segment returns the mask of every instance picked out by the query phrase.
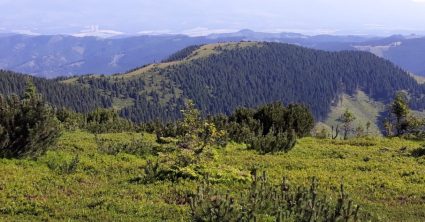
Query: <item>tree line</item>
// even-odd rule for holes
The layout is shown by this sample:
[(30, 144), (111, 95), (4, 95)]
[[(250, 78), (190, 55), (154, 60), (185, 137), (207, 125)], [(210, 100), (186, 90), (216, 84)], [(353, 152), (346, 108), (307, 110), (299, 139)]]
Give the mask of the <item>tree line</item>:
[[(226, 48), (218, 45), (214, 50), (219, 52), (203, 58), (163, 68), (158, 67), (143, 75), (130, 77), (124, 75), (102, 76), (80, 76), (71, 84), (63, 84), (66, 78), (48, 80), (20, 75), (5, 71), (0, 71), (0, 93), (7, 95), (12, 93), (21, 94), (25, 87), (25, 79), (31, 78), (47, 102), (57, 107), (65, 107), (74, 111), (88, 113), (98, 108), (111, 108), (120, 100), (130, 101), (130, 103), (120, 108), (119, 115), (137, 123), (153, 121), (157, 119), (161, 121), (171, 121), (182, 117), (181, 111), (186, 100), (192, 100), (204, 116), (219, 114), (229, 115), (241, 106), (251, 108), (277, 101), (287, 104), (295, 103), (307, 106), (317, 121), (325, 120), (332, 105), (336, 104), (342, 93), (354, 94), (361, 89), (373, 99), (388, 104), (396, 91), (405, 90), (409, 96), (409, 107), (416, 110), (425, 109), (425, 86), (419, 84), (404, 71), (387, 61), (365, 52), (328, 52), (309, 49), (292, 45), (276, 43), (259, 43), (255, 46)], [(171, 56), (168, 61), (182, 60), (200, 46), (193, 46)]]
[(28, 82), (25, 92), (22, 96), (13, 95), (6, 97), (0, 95), (0, 157), (13, 157), (36, 156), (46, 151), (47, 147), (55, 142), (63, 129), (68, 130), (84, 129), (96, 134), (132, 131), (148, 131), (157, 135), (157, 142), (161, 143), (170, 137), (179, 138), (180, 142), (176, 144), (182, 148), (191, 150), (195, 153), (201, 152), (207, 146), (213, 144), (225, 145), (230, 140), (249, 144), (249, 147), (263, 153), (272, 153), (282, 151), (286, 152), (294, 147), (297, 139), (308, 135), (314, 125), (314, 119), (310, 112), (305, 106), (296, 104), (285, 107), (280, 103), (274, 103), (262, 106), (256, 109), (244, 108), (239, 108), (230, 116), (220, 115), (204, 118), (192, 102), (187, 103), (182, 111), (182, 119), (166, 123), (156, 121), (144, 124), (137, 124), (119, 116), (118, 112), (112, 109), (106, 109), (98, 108), (86, 114), (79, 113), (63, 108), (55, 108), (47, 104), (42, 98), (41, 94), (36, 92), (36, 87), (32, 82)]
[(186, 96), (195, 101), (202, 111), (210, 114), (221, 113), (230, 114), (239, 106), (254, 107), (263, 104), (280, 101), (286, 104), (297, 103), (308, 106), (318, 121), (324, 120), (329, 113), (331, 105), (335, 104), (342, 93), (354, 94), (359, 90), (363, 91), (375, 100), (390, 103), (395, 91), (406, 90), (411, 98), (410, 106), (418, 110), (425, 108), (424, 98), (425, 86), (419, 84), (404, 71), (389, 62), (369, 53), (349, 51), (339, 52), (328, 52), (309, 49), (292, 45), (276, 43), (261, 43), (257, 46), (251, 47), (237, 47), (230, 49), (219, 47), (215, 48), (219, 53), (187, 63), (182, 63), (166, 69), (161, 72), (176, 83), (184, 92)]
[(98, 107), (108, 108), (112, 106), (113, 101), (111, 97), (100, 93), (95, 89), (88, 87), (83, 87), (79, 85), (61, 84), (57, 81), (44, 79), (22, 74), (15, 73), (10, 71), (0, 70), (0, 94), (7, 95), (15, 94), (20, 95), (24, 93), (28, 81), (31, 81), (36, 87), (38, 91), (43, 97), (46, 102), (56, 107), (64, 107), (77, 112), (89, 112)]

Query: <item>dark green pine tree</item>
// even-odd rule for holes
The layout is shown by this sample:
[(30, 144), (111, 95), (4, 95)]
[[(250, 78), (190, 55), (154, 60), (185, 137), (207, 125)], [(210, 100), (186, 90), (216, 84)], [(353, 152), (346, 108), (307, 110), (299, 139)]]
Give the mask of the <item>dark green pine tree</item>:
[(399, 136), (403, 134), (404, 129), (403, 125), (406, 125), (406, 120), (410, 111), (408, 103), (406, 94), (402, 92), (398, 92), (396, 95), (394, 100), (390, 107), (391, 111), (391, 112), (395, 117), (396, 121), (395, 124), (397, 132), (396, 131), (397, 136)]
[(10, 158), (35, 157), (44, 153), (50, 146), (56, 142), (58, 137), (60, 134), (60, 129), (58, 121), (55, 116), (52, 108), (45, 104), (41, 97), (37, 92), (33, 83), (29, 82), (22, 98), (16, 96), (4, 97), (0, 97), (0, 157), (5, 158)]

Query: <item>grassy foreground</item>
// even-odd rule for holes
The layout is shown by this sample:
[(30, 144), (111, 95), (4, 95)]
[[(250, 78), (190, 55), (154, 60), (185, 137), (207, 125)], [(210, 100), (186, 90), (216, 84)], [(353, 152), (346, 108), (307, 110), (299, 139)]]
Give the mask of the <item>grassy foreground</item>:
[[(162, 181), (146, 185), (131, 182), (142, 174), (147, 160), (158, 158), (149, 154), (136, 156), (122, 153), (111, 155), (101, 151), (94, 135), (86, 132), (64, 132), (55, 148), (36, 160), (16, 160), (0, 159), (0, 221), (188, 221), (190, 217), (187, 196), (195, 190), (200, 181), (186, 180), (175, 183)], [(224, 149), (216, 149), (214, 160), (200, 167), (215, 181), (214, 186), (224, 191), (249, 187), (250, 170), (255, 167), (266, 171), (276, 183), (285, 175), (292, 184), (308, 184), (311, 177), (316, 175), (324, 192), (337, 191), (342, 179), (350, 196), (363, 210), (371, 212), (374, 220), (389, 221), (425, 221), (425, 157), (414, 157), (411, 152), (422, 146), (421, 142), (379, 138), (344, 141), (321, 140), (312, 138), (305, 138), (300, 140), (294, 149), (287, 154), (267, 155), (260, 155), (239, 144), (230, 144)], [(155, 137), (148, 134), (123, 133), (119, 134), (102, 134), (97, 137), (123, 143), (136, 140), (143, 141), (149, 146), (155, 144)]]

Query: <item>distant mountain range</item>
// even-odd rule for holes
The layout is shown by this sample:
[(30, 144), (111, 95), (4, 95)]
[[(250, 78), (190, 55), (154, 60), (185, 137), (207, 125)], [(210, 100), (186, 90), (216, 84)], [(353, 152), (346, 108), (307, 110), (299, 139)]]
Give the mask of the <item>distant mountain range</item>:
[(331, 51), (354, 50), (368, 51), (393, 62), (409, 72), (425, 76), (425, 38), (413, 36), (393, 36), (385, 38), (366, 36), (338, 36), (326, 35), (310, 36), (294, 33), (264, 33), (247, 30), (242, 30), (234, 33), (213, 34), (201, 37), (193, 37), (182, 35), (162, 35), (128, 36), (109, 38), (87, 37), (79, 37), (62, 35), (40, 36), (32, 36), (16, 34), (0, 34), (0, 68), (50, 78), (60, 76), (64, 76), (88, 74), (108, 74), (121, 73), (147, 64), (159, 62), (176, 52), (186, 47), (193, 45), (227, 42), (248, 41), (259, 41), (288, 43), (316, 49)]

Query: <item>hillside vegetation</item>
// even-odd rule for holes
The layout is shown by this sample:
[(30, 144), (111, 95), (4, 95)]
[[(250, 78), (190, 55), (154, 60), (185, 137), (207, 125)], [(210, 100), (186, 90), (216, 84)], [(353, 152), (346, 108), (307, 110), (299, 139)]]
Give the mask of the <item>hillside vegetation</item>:
[[(241, 42), (239, 43), (222, 43), (191, 47), (173, 55), (162, 63), (152, 64), (126, 73), (109, 76), (91, 75), (66, 79), (48, 80), (34, 79), (37, 86), (49, 102), (57, 106), (64, 106), (73, 110), (87, 112), (93, 107), (117, 108), (122, 116), (137, 122), (146, 122), (154, 120), (170, 121), (181, 117), (180, 111), (187, 100), (192, 100), (205, 115), (221, 113), (229, 114), (239, 107), (254, 107), (263, 104), (279, 101), (285, 104), (298, 103), (308, 105), (317, 121), (325, 121), (332, 110), (332, 106), (337, 104), (342, 95), (354, 96), (359, 90), (376, 102), (386, 104), (393, 99), (395, 92), (402, 90), (408, 92), (412, 109), (420, 111), (424, 109), (424, 98), (425, 87), (416, 82), (410, 75), (387, 61), (365, 52), (329, 52), (314, 50), (292, 45), (275, 43)], [(22, 92), (22, 79), (13, 77), (9, 74), (0, 79), (0, 83), (9, 87), (1, 88), (1, 93), (7, 94)]]
[(335, 126), (339, 124), (337, 120), (347, 109), (351, 111), (356, 118), (353, 125), (365, 127), (368, 122), (372, 123), (371, 124), (368, 134), (373, 135), (377, 136), (382, 135), (380, 125), (382, 125), (380, 115), (387, 110), (385, 103), (375, 101), (369, 97), (362, 91), (358, 91), (358, 92), (351, 96), (346, 94), (343, 94), (336, 105), (331, 107), (331, 111), (328, 117), (325, 122), (327, 126)]
[[(17, 221), (247, 221), (423, 221), (425, 213), (425, 119), (410, 107), (421, 107), (423, 85), (419, 85), (412, 77), (387, 62), (367, 53), (326, 53), (293, 46), (250, 43), (237, 43), (194, 47), (174, 56), (160, 68), (152, 66), (134, 70), (132, 75), (90, 76), (73, 79), (46, 80), (4, 73), (11, 86), (7, 94), (25, 87), (24, 93), (17, 95), (0, 95), (0, 220)], [(59, 96), (50, 94), (49, 89), (62, 95), (66, 89), (75, 90), (75, 94), (68, 98), (69, 105), (87, 89), (100, 98), (111, 99), (111, 104), (92, 104), (95, 110), (78, 113), (54, 103)], [(315, 118), (320, 120), (326, 118), (332, 129), (314, 129)], [(291, 64), (293, 56), (309, 65)], [(40, 87), (50, 104), (45, 102), (43, 96), (37, 93), (36, 86)], [(379, 134), (378, 123), (383, 126), (384, 138)], [(83, 98), (80, 109), (91, 102)], [(261, 57), (267, 57), (272, 62), (268, 63)], [(340, 74), (333, 74), (328, 66)], [(254, 68), (262, 65), (271, 65), (263, 68)], [(247, 61), (255, 63), (240, 65)]]
[(112, 105), (113, 101), (110, 96), (101, 93), (95, 89), (89, 87), (76, 85), (60, 84), (56, 81), (39, 78), (3, 70), (0, 70), (0, 94), (5, 95), (9, 95), (13, 94), (20, 95), (23, 93), (28, 82), (33, 82), (46, 101), (57, 107), (66, 107), (78, 112), (88, 112), (93, 110), (97, 107), (109, 107)]
[[(145, 121), (150, 119), (142, 114), (138, 113), (139, 107), (150, 107), (152, 103), (159, 102), (168, 113), (155, 116), (178, 117), (178, 108), (184, 99), (192, 99), (204, 113), (229, 113), (239, 106), (247, 106), (251, 107), (275, 101), (281, 101), (285, 103), (301, 103), (309, 105), (317, 120), (324, 120), (328, 116), (331, 107), (344, 92), (353, 97), (358, 90), (362, 90), (372, 99), (385, 104), (393, 98), (395, 92), (399, 90), (407, 90), (411, 95), (411, 105), (414, 109), (423, 110), (422, 96), (425, 88), (420, 85), (409, 75), (390, 63), (368, 53), (356, 52), (327, 52), (308, 49), (296, 46), (274, 43), (260, 43), (245, 42), (207, 45), (188, 49), (164, 63), (150, 65), (122, 75), (117, 75), (100, 79), (91, 77), (82, 77), (74, 81), (84, 84), (89, 84), (99, 89), (127, 92), (129, 88), (134, 95), (119, 95), (134, 99), (134, 105), (122, 109), (122, 115), (129, 117), (135, 121)], [(138, 82), (139, 87), (125, 87), (130, 81), (133, 86)]]
[[(97, 135), (81, 131), (63, 133), (55, 147), (37, 160), (26, 159), (20, 160), (0, 159), (0, 220), (9, 221), (39, 221), (43, 220), (100, 221), (189, 221), (190, 211), (188, 195), (196, 191), (199, 180), (160, 181), (149, 184), (137, 183), (137, 180), (145, 175), (144, 168), (148, 161), (155, 161), (161, 157), (151, 152), (162, 145), (155, 143), (155, 136), (150, 134), (130, 133), (102, 134)], [(232, 143), (223, 148), (214, 149), (214, 161), (198, 164), (198, 172), (208, 173), (214, 188), (224, 195), (227, 190), (237, 190), (248, 188), (251, 180), (250, 172), (254, 168), (267, 171), (270, 180), (276, 184), (286, 175), (290, 184), (307, 185), (311, 176), (316, 176), (320, 184), (320, 190), (332, 196), (343, 179), (347, 193), (361, 206), (361, 212), (372, 212), (373, 220), (392, 221), (422, 221), (425, 217), (425, 158), (412, 155), (422, 143), (393, 138), (354, 139), (347, 141), (337, 141), (306, 138), (300, 140), (292, 151), (286, 154), (270, 155), (262, 155), (253, 150), (248, 150), (245, 145)], [(142, 143), (139, 154), (130, 154), (123, 152), (113, 155), (106, 152), (108, 144), (130, 144), (135, 141)]]

